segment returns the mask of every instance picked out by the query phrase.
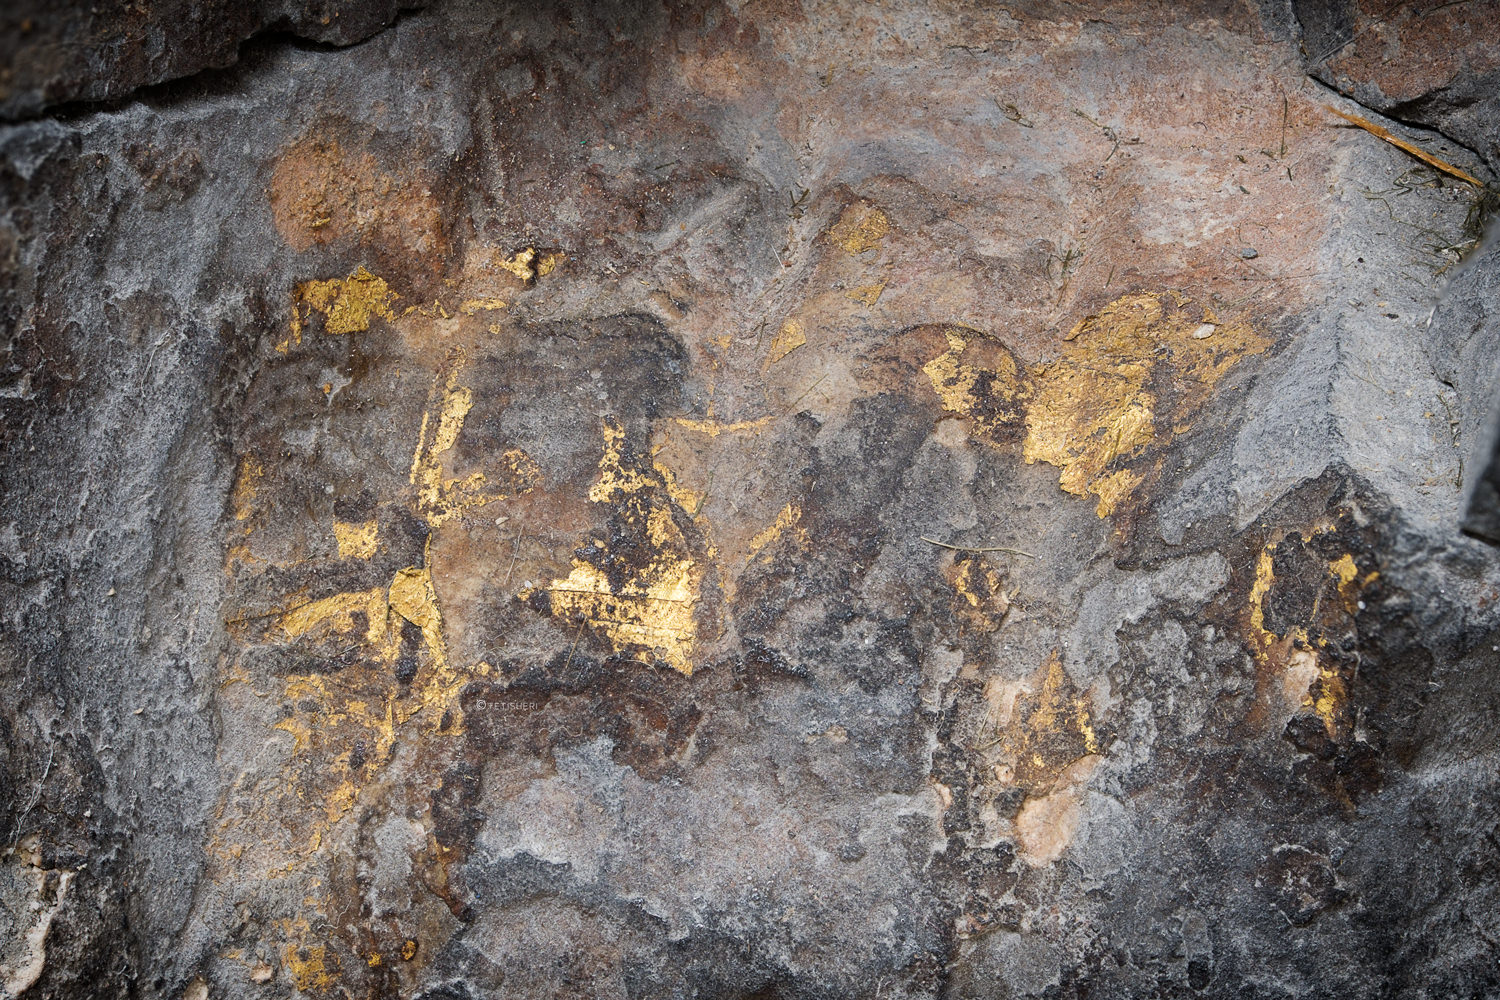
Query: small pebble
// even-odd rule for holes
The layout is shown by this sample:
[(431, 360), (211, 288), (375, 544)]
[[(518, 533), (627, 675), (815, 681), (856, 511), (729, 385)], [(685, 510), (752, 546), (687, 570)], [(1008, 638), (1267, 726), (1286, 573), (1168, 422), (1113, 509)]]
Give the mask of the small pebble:
[(1205, 322), (1197, 327), (1192, 334), (1193, 338), (1199, 340), (1206, 339), (1212, 336), (1216, 328), (1215, 324)]
[(1255, 248), (1245, 247), (1240, 250), (1240, 256), (1245, 259), (1253, 259), (1258, 257), (1258, 252)]

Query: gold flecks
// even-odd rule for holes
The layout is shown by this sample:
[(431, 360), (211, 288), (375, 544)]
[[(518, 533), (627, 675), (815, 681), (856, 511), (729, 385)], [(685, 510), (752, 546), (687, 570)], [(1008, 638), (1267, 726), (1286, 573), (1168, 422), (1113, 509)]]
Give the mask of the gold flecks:
[(589, 490), (590, 501), (615, 506), (618, 518), (639, 538), (637, 554), (632, 554), (630, 570), (622, 577), (606, 573), (601, 564), (610, 557), (604, 544), (596, 539), (592, 547), (601, 554), (590, 558), (574, 557), (569, 575), (545, 585), (553, 615), (566, 622), (589, 626), (604, 635), (618, 651), (645, 650), (685, 675), (692, 675), (697, 626), (694, 614), (703, 575), (702, 562), (694, 557), (679, 520), (690, 520), (682, 501), (688, 499), (664, 464), (624, 455), (625, 431), (619, 424), (608, 420), (603, 424), (604, 452), (599, 464), (599, 477)]
[[(324, 838), (353, 808), (359, 796), (360, 783), (386, 762), (394, 746), (396, 721), (393, 702), (385, 699), (380, 712), (372, 710), (367, 701), (356, 699), (338, 700), (324, 675), (306, 675), (289, 678), (285, 696), (300, 707), (272, 728), (292, 735), (295, 760), (314, 750), (322, 751), (314, 759), (327, 753), (341, 738), (353, 733), (362, 737), (368, 748), (368, 756), (356, 767), (348, 751), (336, 755), (319, 776), (323, 783), (335, 778), (337, 783), (330, 788), (325, 785), (314, 804), (322, 813), (310, 822), (307, 840), (300, 850), (304, 856), (319, 851)], [(287, 791), (294, 791), (299, 799), (306, 800), (303, 790), (294, 786)], [(306, 711), (299, 706), (309, 703), (320, 707), (315, 711)]]
[(389, 601), (391, 608), (408, 621), (424, 630), (440, 627), (441, 620), (429, 571), (424, 568), (408, 567), (398, 571), (390, 584)]
[(944, 408), (950, 412), (966, 415), (974, 406), (973, 389), (978, 376), (972, 370), (959, 364), (958, 360), (967, 345), (967, 339), (957, 330), (949, 330), (944, 333), (948, 344), (948, 350), (923, 366), (923, 370), (931, 382), (934, 390), (942, 401)]
[(474, 402), (471, 390), (456, 383), (465, 363), (465, 355), (458, 350), (448, 362), (446, 375), (440, 372), (434, 384), (433, 400), (423, 417), (410, 474), (410, 482), (416, 489), (416, 506), (431, 526), (436, 527), (470, 509), (531, 490), (540, 475), (540, 469), (532, 459), (519, 449), (507, 449), (500, 457), (507, 489), (494, 492), (483, 492), (487, 477), (481, 471), (460, 479), (444, 476), (443, 458), (453, 448)]
[[(1143, 388), (1148, 368), (1138, 363), (1121, 363), (1112, 369), (1065, 363), (1039, 369), (1036, 395), (1028, 409), (1023, 456), (1027, 462), (1045, 461), (1060, 468), (1059, 485), (1066, 491), (1082, 496), (1116, 458), (1133, 456), (1155, 439), (1154, 422), (1155, 397)], [(1109, 501), (1111, 506), (1121, 498), (1117, 494)]]
[[(458, 695), (473, 678), (494, 672), (486, 663), (467, 668), (450, 663), (444, 621), (433, 579), (430, 545), (420, 564), (397, 570), (386, 585), (309, 600), (303, 591), (287, 596), (269, 613), (247, 615), (226, 623), (239, 644), (284, 647), (287, 663), (306, 660), (305, 672), (284, 674), (279, 718), (269, 724), (291, 741), (278, 770), (237, 784), (220, 803), (217, 826), (208, 846), (217, 878), (301, 878), (320, 857), (347, 844), (345, 829), (394, 757), (397, 734), (421, 715), (424, 730), (450, 737), (464, 731)], [(478, 505), (531, 489), (540, 476), (537, 465), (520, 450), (509, 451), (482, 472), (454, 478), (451, 465), (475, 400), (473, 390), (460, 383), (465, 357), (456, 351), (436, 376), (413, 451), (410, 503), (432, 529)], [(318, 992), (339, 979), (339, 964), (331, 948), (309, 945), (305, 920), (283, 962), (297, 988)], [(253, 455), (241, 458), (231, 506), (246, 535), (264, 518), (257, 506), (267, 471)], [(381, 550), (378, 521), (332, 523), (339, 559), (371, 559)], [(299, 323), (318, 310), (327, 315), (330, 332), (346, 329), (355, 301), (342, 302), (322, 287), (306, 288)], [(251, 680), (242, 656), (226, 666), (227, 683)], [(235, 687), (245, 697), (277, 697), (273, 692)], [(391, 624), (413, 624), (421, 633), (420, 645), (414, 644), (411, 631)], [(389, 299), (375, 298), (371, 316), (389, 308)], [(415, 671), (398, 684), (396, 665)], [(668, 497), (691, 492), (668, 484)], [(226, 567), (249, 556), (230, 554)], [(356, 299), (367, 290), (356, 282)]]
[[(1320, 717), (1330, 738), (1337, 738), (1343, 708), (1348, 699), (1347, 685), (1339, 672), (1320, 661), (1315, 696), (1309, 694), (1308, 700), (1316, 714)], [(1369, 574), (1361, 582), (1358, 568), (1351, 554), (1347, 553), (1329, 562), (1329, 572), (1333, 578), (1346, 614), (1353, 614), (1356, 609), (1360, 591), (1377, 577), (1376, 573)]]
[(656, 569), (649, 584), (629, 583), (616, 590), (598, 567), (576, 560), (569, 576), (547, 586), (554, 615), (582, 621), (606, 634), (621, 652), (635, 646), (655, 650), (668, 665), (690, 677), (694, 668), (691, 656), (696, 629), (692, 611), (698, 595), (693, 565), (683, 560)]
[(514, 275), (527, 285), (533, 283), (537, 277), (548, 275), (566, 259), (566, 254), (558, 251), (540, 251), (534, 247), (526, 247), (507, 259), (496, 259), (496, 266)]
[(1285, 636), (1279, 636), (1265, 626), (1265, 601), (1275, 583), (1274, 559), (1279, 543), (1278, 537), (1266, 543), (1257, 555), (1254, 577), (1248, 599), (1248, 629), (1253, 656), (1263, 669), (1276, 671), (1284, 675), (1282, 683), (1288, 686), (1287, 695), (1294, 704), (1311, 705), (1310, 689), (1323, 672), (1318, 653), (1309, 646), (1307, 629), (1302, 626), (1293, 626)]
[(653, 457), (649, 469), (643, 463), (627, 462), (623, 455), (625, 437), (623, 428), (615, 422), (606, 420), (603, 426), (604, 453), (599, 464), (599, 477), (591, 487), (588, 495), (591, 502), (600, 503), (616, 502), (643, 491), (665, 491), (670, 498), (691, 512), (696, 513), (704, 497), (702, 492), (678, 484), (674, 475), (665, 465)]
[(250, 537), (259, 525), (256, 503), (265, 475), (264, 464), (254, 456), (246, 454), (240, 458), (231, 495), (233, 514), (238, 526), (238, 532), (232, 532), (226, 548), (224, 568), (226, 575), (232, 576), (238, 567), (262, 562), (253, 554), (250, 543)]
[(747, 560), (752, 560), (764, 550), (769, 547), (789, 531), (797, 538), (805, 544), (809, 542), (806, 530), (798, 523), (803, 515), (800, 507), (792, 503), (787, 503), (782, 509), (773, 523), (756, 534), (750, 542)]
[(1097, 737), (1091, 722), (1091, 715), (1081, 700), (1077, 712), (1077, 724), (1084, 741), (1084, 748), (1088, 754), (1099, 754), (1099, 747)]
[(986, 696), (999, 710), (1001, 729), (986, 748), (995, 771), (1033, 795), (1041, 795), (1069, 776), (1069, 769), (1080, 760), (1101, 753), (1086, 694), (1078, 692), (1069, 679), (1055, 650), (1044, 665), (1026, 681), (1008, 685), (992, 681), (993, 693), (987, 689)]
[(1005, 590), (1002, 576), (984, 557), (976, 555), (959, 556), (944, 572), (955, 593), (955, 609), (963, 630), (985, 633), (997, 631), (1010, 607), (1010, 599)]
[(872, 307), (877, 304), (886, 286), (887, 282), (883, 281), (878, 283), (860, 286), (847, 292), (846, 297), (867, 307)]
[[(1217, 324), (1211, 340), (1193, 336), (1209, 314), (1175, 291), (1125, 295), (1077, 324), (1065, 339), (1063, 359), (1031, 371), (1038, 388), (1027, 413), (1024, 455), (1028, 462), (1040, 460), (1060, 467), (1060, 487), (1078, 495), (1093, 491), (1099, 497), (1098, 514), (1106, 517), (1144, 481), (1140, 474), (1109, 469), (1115, 462), (1141, 454), (1159, 439), (1164, 423), (1173, 435), (1185, 431), (1220, 379), (1244, 357), (1263, 352), (1270, 344), (1240, 319)], [(1173, 397), (1161, 400), (1148, 385), (1170, 384)]]
[(973, 331), (950, 328), (943, 332), (949, 348), (922, 367), (946, 411), (970, 418), (972, 434), (993, 441), (1003, 429), (1021, 418), (1024, 389), (1016, 364), (1010, 353), (997, 343)]
[(1177, 292), (1128, 294), (1078, 323), (1064, 340), (1062, 358), (1020, 371), (1010, 353), (996, 342), (973, 331), (951, 328), (944, 331), (949, 348), (922, 367), (947, 411), (968, 417), (973, 435), (997, 444), (1024, 429), (1023, 455), (1028, 463), (1042, 461), (1059, 467), (1059, 487), (1076, 495), (1096, 494), (1098, 516), (1107, 518), (1145, 482), (1143, 473), (1118, 466), (1143, 455), (1166, 434), (1184, 433), (1220, 379), (1244, 357), (1264, 351), (1270, 344), (1242, 321), (1218, 322), (1211, 341), (1193, 337), (1207, 312)]
[(1323, 722), (1328, 736), (1333, 739), (1337, 735), (1340, 711), (1348, 696), (1345, 684), (1338, 672), (1320, 664), (1318, 677), (1319, 683), (1319, 692), (1316, 698), (1311, 701), (1313, 709)]
[(1276, 636), (1264, 627), (1264, 600), (1275, 581), (1274, 568), (1274, 553), (1278, 542), (1272, 541), (1263, 546), (1257, 557), (1255, 574), (1249, 596), (1249, 621), (1252, 643), (1256, 657), (1263, 660), (1265, 656), (1265, 650), (1277, 641)]
[(324, 314), (326, 318), (325, 329), (330, 334), (345, 335), (368, 330), (371, 320), (376, 317), (393, 319), (389, 304), (395, 297), (384, 280), (375, 276), (361, 266), (348, 278), (342, 281), (311, 282), (299, 288), (300, 298), (313, 309)]
[(402, 618), (421, 629), (430, 664), (422, 682), (413, 690), (410, 702), (400, 720), (428, 708), (434, 730), (441, 726), (443, 713), (453, 710), (456, 717), (452, 720), (455, 728), (459, 725), (456, 709), (457, 695), (472, 674), (478, 672), (476, 667), (462, 672), (450, 664), (442, 617), (430, 569), (426, 566), (404, 568), (396, 573), (390, 586), (389, 597), (391, 609)]
[(279, 624), (284, 635), (291, 640), (297, 638), (326, 622), (330, 623), (331, 631), (342, 634), (351, 631), (354, 626), (353, 614), (361, 611), (367, 616), (366, 641), (372, 644), (380, 642), (386, 631), (386, 598), (383, 588), (376, 587), (366, 591), (347, 592), (312, 601), (292, 609), (282, 615)]
[(1329, 571), (1337, 578), (1339, 589), (1342, 591), (1355, 581), (1358, 576), (1358, 569), (1351, 555), (1347, 553), (1329, 563)]
[[(359, 786), (350, 778), (345, 778), (322, 802), (325, 826), (316, 830), (312, 848), (316, 850), (325, 829), (336, 823), (352, 809), (359, 795)], [(357, 710), (362, 710), (366, 707), (361, 703), (350, 705)], [(347, 757), (343, 757), (343, 768), (347, 771)]]
[(408, 567), (397, 571), (390, 585), (388, 598), (391, 609), (407, 621), (421, 629), (428, 646), (435, 654), (442, 649), (441, 615), (438, 609), (436, 594), (432, 582), (430, 570), (426, 568)]
[(717, 437), (721, 434), (736, 434), (747, 433), (763, 429), (774, 421), (775, 416), (771, 415), (761, 418), (727, 423), (706, 419), (674, 418), (674, 423), (686, 429), (713, 437)]
[[(337, 595), (296, 608), (281, 617), (281, 633), (289, 639), (305, 640), (316, 626), (327, 622), (329, 635), (345, 635), (353, 630), (353, 613), (363, 610), (370, 623), (362, 638), (366, 657), (336, 674), (293, 674), (287, 678), (283, 697), (292, 711), (272, 728), (290, 734), (295, 755), (326, 756), (332, 747), (360, 742), (365, 748), (361, 763), (352, 763), (349, 750), (337, 755), (316, 779), (293, 779), (287, 791), (305, 801), (304, 782), (317, 780), (320, 815), (309, 824), (306, 842), (294, 850), (303, 858), (321, 849), (324, 837), (353, 809), (364, 781), (390, 760), (397, 728), (425, 710), (434, 730), (457, 732), (456, 697), (471, 675), (449, 665), (441, 615), (428, 569), (409, 567), (397, 571), (388, 587)], [(401, 652), (401, 631), (387, 627), (388, 609), (421, 629), (429, 663), (409, 689), (390, 688), (383, 680)], [(238, 844), (223, 854), (239, 859)]]
[(1099, 518), (1109, 517), (1116, 505), (1131, 494), (1143, 481), (1143, 476), (1128, 469), (1124, 469), (1105, 474), (1091, 481), (1088, 486), (1089, 491), (1099, 497), (1095, 512)]
[(264, 465), (252, 455), (246, 455), (240, 460), (232, 495), (234, 514), (237, 521), (245, 521), (255, 513), (253, 505), (258, 493), (259, 486), (265, 475)]
[[(1247, 605), (1248, 633), (1252, 652), (1260, 668), (1279, 680), (1285, 699), (1294, 707), (1312, 710), (1321, 720), (1330, 739), (1339, 739), (1348, 733), (1349, 683), (1327, 651), (1326, 622), (1319, 614), (1319, 608), (1327, 609), (1322, 592), (1316, 594), (1308, 623), (1289, 626), (1283, 636), (1266, 627), (1265, 604), (1276, 583), (1275, 554), (1284, 536), (1279, 532), (1259, 550)], [(1347, 553), (1327, 563), (1327, 573), (1339, 597), (1340, 615), (1354, 614), (1360, 590), (1377, 576), (1372, 573), (1361, 579), (1352, 555)], [(1336, 530), (1332, 524), (1318, 524), (1300, 535), (1305, 544), (1315, 535)]]
[(275, 724), (271, 729), (288, 733), (293, 739), (293, 751), (297, 754), (305, 753), (311, 746), (314, 734), (312, 729), (306, 721), (294, 715)]
[(1073, 688), (1067, 677), (1059, 656), (1054, 651), (1045, 666), (1046, 674), (1027, 723), (1025, 744), (1037, 752), (1020, 754), (1034, 761), (1041, 761), (1045, 758), (1041, 751), (1049, 736), (1059, 735), (1071, 740), (1075, 733), (1081, 740), (1084, 753), (1098, 752), (1086, 699), (1072, 694)]
[(368, 559), (377, 552), (379, 541), (378, 525), (375, 519), (360, 523), (335, 521), (333, 527), (340, 559)]
[[(263, 640), (334, 645), (346, 664), (357, 650), (357, 660), (334, 674), (293, 674), (287, 677), (284, 695), (290, 713), (273, 727), (291, 735), (297, 757), (286, 765), (286, 796), (320, 803), (320, 815), (307, 824), (305, 842), (278, 846), (253, 831), (263, 845), (257, 857), (288, 859), (268, 872), (288, 874), (299, 861), (321, 850), (325, 837), (354, 806), (363, 783), (390, 760), (397, 728), (423, 712), (433, 730), (451, 734), (462, 730), (456, 696), (474, 673), (450, 665), (439, 604), (431, 576), (429, 552), (422, 565), (397, 570), (389, 585), (305, 601), (281, 613)], [(455, 383), (464, 361), (460, 354), (437, 379), (415, 451), (412, 476), (415, 505), (433, 527), (468, 508), (498, 498), (499, 494), (481, 493), (482, 473), (458, 481), (444, 476), (442, 461), (455, 445), (472, 404), (471, 391)], [(390, 668), (403, 655), (401, 630), (389, 627), (391, 612), (420, 629), (427, 660), (412, 684), (400, 688), (390, 684)], [(368, 557), (378, 550), (377, 522), (334, 524), (341, 557)], [(505, 480), (528, 490), (537, 468), (522, 452), (510, 452)], [(257, 802), (247, 799), (221, 825), (223, 832), (240, 827), (257, 832)], [(331, 766), (312, 776), (295, 760), (325, 758), (337, 747), (357, 744), (363, 746), (359, 763), (350, 763), (350, 749), (334, 755)], [(244, 868), (245, 843), (214, 847), (213, 855)], [(245, 484), (257, 481), (259, 467), (248, 460), (241, 465)], [(239, 494), (249, 497), (252, 488), (246, 485)]]
[(767, 367), (780, 361), (786, 357), (793, 351), (807, 343), (805, 329), (802, 323), (795, 319), (788, 319), (772, 340), (766, 362)]
[(706, 491), (695, 489), (677, 482), (676, 478), (664, 464), (653, 459), (652, 467), (662, 478), (669, 496), (683, 510), (694, 517), (698, 516), (707, 497)]
[(306, 947), (290, 943), (284, 951), (284, 963), (290, 974), (296, 989), (303, 992), (327, 989), (333, 982), (333, 973), (328, 967), (329, 957), (326, 946), (321, 945)]
[(518, 252), (509, 259), (501, 259), (496, 261), (497, 266), (513, 274), (524, 282), (531, 282), (535, 276), (535, 268), (534, 263), (536, 256), (535, 248), (527, 247)]
[(833, 227), (828, 232), (829, 240), (851, 255), (857, 255), (880, 246), (881, 242), (891, 229), (890, 221), (884, 212), (878, 208), (862, 203), (857, 203), (846, 207)]
[(1211, 341), (1192, 337), (1204, 315), (1213, 315), (1179, 293), (1168, 291), (1126, 295), (1079, 322), (1065, 338), (1067, 359), (1076, 364), (1092, 364), (1134, 379), (1134, 370), (1118, 371), (1125, 366), (1153, 367), (1162, 363), (1180, 384), (1179, 409), (1196, 410), (1227, 372), (1247, 356), (1262, 353), (1271, 343), (1239, 318), (1219, 323)]
[(605, 420), (602, 430), (604, 445), (603, 454), (598, 465), (599, 476), (590, 488), (588, 496), (591, 502), (604, 503), (613, 499), (642, 491), (653, 484), (651, 477), (637, 468), (625, 466), (622, 455), (625, 437), (624, 429), (615, 421)]
[(483, 297), (464, 300), (460, 306), (460, 312), (465, 315), (473, 315), (478, 312), (485, 311), (495, 311), (507, 308), (507, 303), (502, 299), (495, 297)]
[(325, 316), (324, 330), (329, 334), (344, 335), (367, 331), (373, 318), (394, 319), (390, 306), (397, 297), (385, 281), (360, 266), (348, 278), (304, 282), (295, 288), (289, 336), (276, 347), (283, 354), (292, 346), (300, 344), (303, 330), (314, 311)]

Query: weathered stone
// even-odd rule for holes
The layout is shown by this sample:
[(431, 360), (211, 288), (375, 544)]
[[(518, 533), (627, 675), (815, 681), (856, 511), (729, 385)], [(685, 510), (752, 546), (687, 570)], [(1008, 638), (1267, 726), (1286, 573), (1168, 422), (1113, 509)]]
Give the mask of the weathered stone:
[(1302, 52), (1312, 75), (1367, 107), (1397, 119), (1435, 129), (1483, 157), (1493, 169), (1500, 165), (1500, 52), (1492, 40), (1500, 6), (1495, 0), (1388, 4), (1369, 0), (1290, 0), (1303, 32)]
[[(4, 985), (29, 996), (1168, 996), (1483, 995), (1496, 986), (1500, 576), (1493, 549), (1458, 532), (1499, 329), (1489, 303), (1499, 261), (1468, 243), (1481, 198), (1323, 110), (1328, 92), (1306, 79), (1290, 12), (1213, 3), (981, 6), (758, 3), (670, 7), (433, 5), (346, 49), (260, 43), (214, 78), (128, 95), (123, 88), (182, 74), (201, 56), (172, 41), (146, 72), (83, 67), (71, 96), (123, 99), (0, 128), (0, 313), (8, 333), (0, 395), (0, 747)], [(1491, 176), (1481, 156), (1432, 146), (1467, 172)], [(256, 26), (203, 34), (203, 52)]]
[(30, 117), (58, 104), (107, 101), (126, 97), (141, 87), (168, 82), (235, 63), (242, 45), (259, 34), (276, 33), (315, 43), (349, 46), (387, 27), (401, 10), (419, 8), (422, 3), (405, 0), (158, 0), (152, 3), (109, 2), (100, 4), (59, 3), (48, 0), (10, 0), (0, 14), (0, 120)]

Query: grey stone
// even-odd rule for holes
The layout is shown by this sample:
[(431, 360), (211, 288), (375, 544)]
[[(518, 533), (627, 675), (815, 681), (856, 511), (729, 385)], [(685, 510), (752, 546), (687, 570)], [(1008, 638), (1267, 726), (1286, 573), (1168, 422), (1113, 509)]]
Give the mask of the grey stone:
[[(1459, 532), (1494, 380), (1496, 249), (1465, 244), (1484, 201), (1362, 130), (1334, 129), (1296, 48), (1365, 22), (1273, 5), (1025, 6), (451, 4), (401, 14), (387, 7), (240, 7), (212, 25), (169, 7), (37, 19), (0, 133), (0, 932), (2, 982), (25, 997), (384, 997), (1484, 996), (1496, 989), (1494, 827), (1500, 735), (1500, 571), (1493, 548)], [(1454, 164), (1484, 174), (1481, 111), (1372, 104), (1455, 135)], [(1359, 96), (1357, 64), (1326, 57), (1313, 70)], [(47, 45), (92, 38), (76, 65), (47, 61)], [(1437, 43), (1403, 12), (1403, 57)], [(1447, 83), (1444, 95), (1478, 94), (1488, 70)]]

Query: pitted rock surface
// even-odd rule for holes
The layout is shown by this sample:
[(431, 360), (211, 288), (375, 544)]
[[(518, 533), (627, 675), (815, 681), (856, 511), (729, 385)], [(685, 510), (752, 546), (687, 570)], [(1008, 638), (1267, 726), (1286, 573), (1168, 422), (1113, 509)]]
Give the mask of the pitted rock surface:
[[(19, 39), (0, 139), (0, 306), (8, 333), (0, 395), (0, 732), (0, 987), (26, 997), (1139, 997), (1485, 996), (1499, 989), (1500, 564), (1495, 549), (1460, 532), (1494, 384), (1496, 256), (1481, 234), (1492, 199), (1327, 111), (1357, 112), (1487, 182), (1500, 164), (1482, 137), (1494, 43), (1462, 28), (1477, 2), (1371, 27), (1370, 12), (1228, 3), (843, 4), (753, 3), (237, 7), (229, 24), (133, 7), (27, 29), (94, 32), (88, 59), (50, 70), (47, 44)], [(1370, 36), (1413, 58), (1462, 34), (1465, 46), (1426, 84), (1370, 60)]]

